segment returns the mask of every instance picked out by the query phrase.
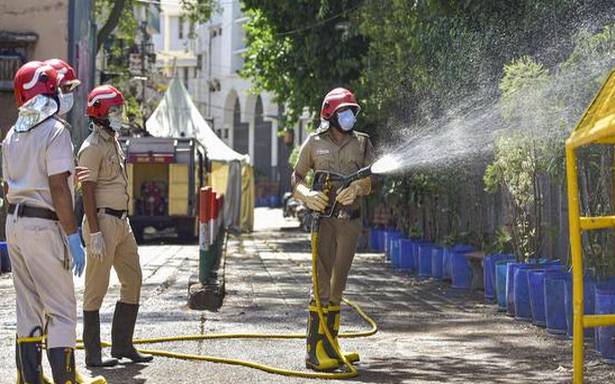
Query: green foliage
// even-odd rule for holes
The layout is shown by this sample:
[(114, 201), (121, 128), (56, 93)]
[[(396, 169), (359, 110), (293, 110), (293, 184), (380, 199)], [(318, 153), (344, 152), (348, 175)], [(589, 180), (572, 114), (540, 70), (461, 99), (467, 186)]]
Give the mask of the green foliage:
[(485, 245), (484, 249), (487, 254), (494, 254), (509, 253), (513, 251), (513, 237), (511, 233), (505, 227), (499, 227), (496, 231), (492, 239)]
[(524, 136), (515, 136), (501, 137), (497, 140), (494, 159), (485, 172), (484, 181), (487, 191), (494, 192), (499, 188), (509, 197), (509, 204), (512, 215), (512, 239), (515, 252), (518, 258), (526, 261), (539, 255), (542, 243), (541, 220), (542, 200), (541, 187), (539, 177), (541, 171), (537, 156), (535, 141)]
[(502, 111), (503, 118), (509, 120), (520, 119), (520, 115), (525, 115), (532, 110), (531, 105), (536, 103), (536, 99), (542, 96), (542, 92), (545, 86), (550, 79), (549, 73), (542, 64), (537, 63), (527, 55), (512, 61), (511, 63), (504, 66), (504, 74), (502, 79), (499, 84), (499, 89), (501, 92), (500, 104), (503, 106)]
[(323, 0), (277, 1), (243, 0), (243, 8), (250, 20), (245, 25), (247, 44), (247, 51), (242, 75), (251, 78), (255, 92), (270, 91), (275, 95), (276, 101), (286, 103), (286, 113), (280, 129), (296, 121), (306, 106), (313, 113), (319, 110), (323, 97), (328, 91), (337, 86), (350, 86), (353, 80), (357, 79), (362, 69), (361, 59), (366, 49), (365, 41), (351, 21), (354, 13), (361, 2), (356, 0), (329, 1)]
[[(135, 7), (144, 5), (133, 0), (126, 0), (124, 6), (116, 20), (110, 20), (111, 12), (116, 0), (95, 0), (94, 5), (94, 15), (97, 25), (102, 26), (109, 22), (117, 24), (104, 43), (104, 53), (106, 61), (106, 72), (114, 74), (112, 84), (122, 90), (126, 99), (125, 107), (128, 115), (132, 115), (138, 121), (143, 121), (144, 105), (137, 96), (138, 91), (132, 75), (129, 71), (129, 55), (137, 49), (136, 38), (140, 32), (138, 23), (134, 11)], [(215, 0), (180, 0), (180, 5), (185, 15), (193, 22), (206, 22), (217, 8)]]

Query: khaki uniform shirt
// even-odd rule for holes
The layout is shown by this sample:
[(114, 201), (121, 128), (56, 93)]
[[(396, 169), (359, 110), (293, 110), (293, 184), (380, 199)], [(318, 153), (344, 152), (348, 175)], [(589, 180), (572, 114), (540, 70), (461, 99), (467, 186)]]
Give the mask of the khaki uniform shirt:
[(74, 149), (67, 123), (55, 118), (49, 118), (34, 128), (26, 132), (16, 132), (11, 128), (2, 144), (2, 164), (3, 178), (8, 184), (9, 191), (6, 199), (11, 204), (21, 204), (32, 207), (45, 208), (55, 211), (49, 187), (48, 177), (66, 172), (70, 173), (68, 182), (71, 193), (74, 198), (74, 184), (73, 177), (75, 168)]
[(79, 166), (86, 167), (91, 171), (87, 181), (96, 182), (95, 196), (97, 208), (109, 208), (117, 210), (128, 210), (128, 206), (130, 198), (128, 194), (128, 181), (125, 166), (125, 157), (118, 141), (114, 133), (111, 133), (92, 123), (94, 129), (82, 145), (78, 154), (78, 160)]
[[(345, 140), (339, 144), (333, 140), (331, 128), (323, 132), (312, 133), (303, 144), (300, 150), (299, 157), (294, 170), (298, 175), (305, 177), (309, 170), (334, 172), (342, 175), (347, 176), (372, 163), (375, 157), (374, 150), (368, 135), (364, 133), (355, 131), (345, 137)], [(350, 207), (357, 209), (360, 205), (359, 199)]]

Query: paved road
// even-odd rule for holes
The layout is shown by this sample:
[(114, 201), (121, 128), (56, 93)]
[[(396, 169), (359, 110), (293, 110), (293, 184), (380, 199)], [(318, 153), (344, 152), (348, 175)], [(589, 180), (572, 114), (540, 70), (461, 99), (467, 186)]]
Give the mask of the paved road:
[[(356, 257), (346, 296), (360, 304), (379, 323), (380, 331), (373, 337), (343, 341), (345, 347), (361, 352), (360, 377), (346, 382), (385, 383), (557, 383), (570, 381), (570, 341), (549, 336), (543, 331), (498, 314), (493, 307), (483, 305), (479, 294), (462, 293), (449, 289), (448, 285), (427, 280), (418, 280), (390, 269), (379, 254), (361, 253)], [(256, 230), (253, 234), (229, 241), (227, 267), (227, 297), (222, 309), (215, 313), (189, 310), (186, 305), (187, 286), (198, 265), (196, 246), (148, 245), (140, 248), (144, 274), (143, 299), (137, 337), (224, 332), (302, 332), (305, 328), (306, 304), (310, 283), (309, 275), (310, 257), (306, 234), (293, 230), (295, 223), (283, 220), (279, 211), (258, 209)], [(208, 363), (157, 358), (153, 364), (125, 366), (94, 372), (104, 373), (110, 383), (299, 383), (317, 381), (276, 376), (245, 368)], [(242, 358), (291, 369), (303, 369), (304, 343), (299, 340), (219, 340), (152, 345), (152, 348), (193, 353)], [(0, 383), (14, 383), (13, 340), (15, 330), (14, 317), (14, 294), (10, 276), (0, 276)], [(593, 353), (589, 353), (588, 382), (614, 382), (615, 369), (600, 362)], [(114, 279), (102, 311), (103, 339), (109, 339), (112, 310), (118, 294), (117, 279)], [(347, 308), (343, 308), (343, 328), (362, 329), (366, 326)], [(83, 352), (77, 352), (78, 363), (83, 367)], [(83, 280), (75, 282), (81, 298)]]

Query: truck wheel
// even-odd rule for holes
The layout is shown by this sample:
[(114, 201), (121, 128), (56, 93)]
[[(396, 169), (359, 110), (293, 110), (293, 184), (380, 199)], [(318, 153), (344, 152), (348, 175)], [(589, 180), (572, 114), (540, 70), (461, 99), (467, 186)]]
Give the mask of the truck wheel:
[(135, 237), (137, 244), (141, 244), (144, 242), (144, 238), (143, 236), (144, 232), (144, 228), (139, 226), (135, 226), (134, 228), (133, 226), (133, 233)]
[(178, 240), (182, 243), (195, 243), (196, 241), (196, 237), (192, 231), (190, 230), (179, 230), (178, 233)]

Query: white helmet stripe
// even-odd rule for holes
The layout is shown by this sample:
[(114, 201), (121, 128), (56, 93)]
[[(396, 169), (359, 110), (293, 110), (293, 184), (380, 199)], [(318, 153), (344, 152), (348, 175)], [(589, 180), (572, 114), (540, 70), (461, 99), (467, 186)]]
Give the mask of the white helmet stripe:
[(29, 82), (24, 84), (23, 86), (24, 90), (29, 90), (33, 88), (36, 84), (37, 83), (42, 72), (49, 69), (51, 67), (47, 65), (46, 65), (38, 68), (37, 68), (33, 77)]
[(99, 94), (93, 97), (92, 99), (88, 104), (89, 107), (93, 106), (95, 102), (101, 99), (112, 99), (116, 97), (117, 95), (117, 93), (113, 91), (109, 93)]

